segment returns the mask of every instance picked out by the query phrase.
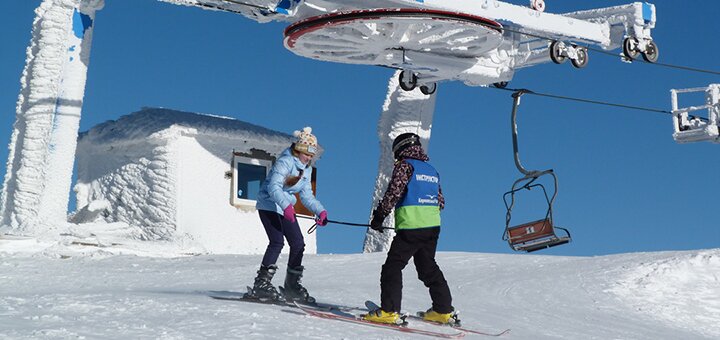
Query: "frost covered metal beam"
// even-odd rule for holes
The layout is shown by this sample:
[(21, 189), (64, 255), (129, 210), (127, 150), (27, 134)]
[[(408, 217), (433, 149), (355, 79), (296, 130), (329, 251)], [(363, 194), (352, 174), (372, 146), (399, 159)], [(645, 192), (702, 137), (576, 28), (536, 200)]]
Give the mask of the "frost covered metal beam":
[(617, 37), (611, 27), (620, 25), (626, 27), (636, 38), (650, 39), (650, 30), (655, 24), (655, 5), (643, 2), (637, 2), (625, 5), (560, 14), (541, 12), (526, 7), (495, 0), (426, 0), (422, 1), (412, 0), (390, 0), (390, 1), (407, 4), (420, 2), (425, 7), (461, 12), (479, 16), (494, 20), (506, 25), (520, 27), (523, 32), (562, 39), (570, 39), (576, 41), (597, 44), (606, 48), (619, 45), (623, 36)]
[[(416, 133), (420, 138), (424, 149), (428, 151), (436, 100), (436, 95), (425, 95), (418, 89), (411, 91), (404, 91), (399, 84), (399, 70), (390, 79), (388, 83), (388, 90), (377, 127), (380, 149), (379, 167), (373, 195), (373, 208), (378, 205), (387, 187), (392, 174), (394, 163), (394, 157), (391, 150), (393, 141), (398, 135), (408, 132)], [(368, 227), (363, 246), (363, 253), (388, 251), (395, 232), (388, 231), (380, 233)], [(391, 213), (384, 221), (384, 227), (394, 227), (394, 217)]]
[[(720, 143), (720, 84), (712, 84), (704, 88), (676, 89), (671, 89), (671, 99), (673, 118), (673, 126), (674, 130), (673, 137), (677, 143), (684, 143), (704, 141), (710, 141), (716, 143)], [(705, 92), (705, 104), (695, 106), (679, 107), (679, 94), (697, 93), (698, 92)], [(705, 118), (690, 115), (689, 112), (707, 110), (707, 117)]]
[(516, 70), (552, 61), (559, 63), (569, 58), (575, 67), (584, 67), (587, 62), (587, 49), (577, 43), (596, 45), (608, 50), (618, 48), (629, 40), (628, 50), (636, 53), (657, 52), (657, 47), (652, 41), (651, 33), (656, 18), (654, 5), (642, 1), (624, 5), (559, 14), (548, 13), (528, 7), (495, 0), (161, 0), (167, 2), (239, 13), (260, 22), (275, 21), (293, 22), (285, 31), (285, 46), (297, 55), (317, 60), (355, 64), (378, 65), (407, 70), (415, 74), (420, 85), (458, 79), (471, 87), (511, 81)]
[[(591, 43), (606, 45), (610, 44), (607, 25), (583, 20), (573, 20), (563, 15), (540, 12), (527, 7), (494, 0), (456, 0), (452, 1), (442, 0), (426, 0), (422, 2), (425, 7), (465, 13), (483, 17), (500, 22), (505, 25), (509, 24), (520, 27), (523, 32), (543, 33), (572, 38)], [(399, 3), (407, 3), (418, 2), (412, 0), (398, 0)]]
[(521, 28), (521, 31), (531, 34), (547, 35), (559, 39), (571, 39), (575, 41), (596, 44), (606, 48), (620, 45), (622, 37), (617, 36), (616, 26), (621, 26), (638, 38), (643, 39), (650, 39), (650, 30), (655, 24), (655, 6), (645, 2), (636, 2), (625, 5), (560, 14), (537, 11), (526, 6), (516, 5), (496, 0), (159, 0), (164, 2), (239, 13), (260, 22), (277, 21), (293, 22), (312, 16), (340, 11), (385, 8), (412, 8), (435, 9), (474, 15), (497, 21), (503, 24)]
[(172, 4), (197, 7), (208, 10), (213, 10), (229, 12), (243, 15), (259, 22), (267, 22), (275, 20), (286, 20), (289, 16), (275, 15), (275, 9), (282, 0), (158, 0), (160, 1)]
[(9, 147), (10, 151), (0, 204), (0, 213), (2, 217), (2, 225), (23, 233), (30, 234), (41, 231), (37, 228), (66, 223), (67, 212), (73, 165), (86, 79), (95, 13), (104, 6), (104, 0), (44, 0), (37, 9), (25, 66), (21, 80), (21, 90), (16, 109), (16, 119)]
[(621, 46), (622, 42), (626, 35), (632, 36), (640, 40), (651, 40), (651, 29), (655, 28), (656, 16), (655, 6), (651, 4), (643, 2), (643, 3), (636, 2), (631, 4), (606, 8), (574, 12), (563, 14), (566, 16), (583, 20), (594, 21), (600, 21), (609, 26), (609, 32), (610, 44), (602, 46), (607, 49), (612, 49)]

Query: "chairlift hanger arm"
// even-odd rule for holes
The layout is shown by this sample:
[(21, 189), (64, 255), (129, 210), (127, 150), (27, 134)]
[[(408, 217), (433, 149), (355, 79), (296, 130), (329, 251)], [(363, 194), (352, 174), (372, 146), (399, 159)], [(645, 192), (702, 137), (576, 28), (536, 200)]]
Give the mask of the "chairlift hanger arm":
[(520, 105), (520, 100), (523, 94), (528, 93), (532, 93), (532, 91), (525, 89), (520, 89), (512, 94), (513, 100), (513, 106), (511, 116), (511, 123), (513, 147), (515, 165), (519, 171), (528, 177), (534, 177), (536, 178), (545, 174), (554, 172), (552, 169), (544, 170), (545, 171), (537, 170), (529, 170), (525, 169), (520, 161), (519, 156), (518, 138), (517, 125), (517, 115), (518, 109)]

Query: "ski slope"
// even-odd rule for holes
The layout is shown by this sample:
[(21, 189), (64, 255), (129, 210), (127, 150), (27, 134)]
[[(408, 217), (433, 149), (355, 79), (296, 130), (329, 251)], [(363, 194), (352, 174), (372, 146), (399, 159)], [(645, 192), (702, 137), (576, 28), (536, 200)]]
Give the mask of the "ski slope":
[[(289, 308), (210, 299), (208, 295), (218, 292), (239, 292), (252, 282), (261, 257), (246, 255), (209, 255), (174, 257), (159, 245), (145, 244), (142, 251), (116, 246), (97, 247), (55, 243), (43, 243), (33, 239), (0, 239), (0, 339), (417, 339), (429, 337), (305, 316)], [(438, 261), (444, 270), (465, 327), (488, 331), (513, 330), (501, 339), (720, 339), (720, 249), (680, 252), (634, 253), (595, 257), (568, 257), (447, 252), (438, 254)], [(307, 255), (305, 285), (319, 301), (361, 307), (367, 299), (378, 301), (380, 268), (386, 256), (382, 253), (342, 255)], [(403, 308), (410, 312), (427, 309), (430, 303), (426, 289), (417, 279), (411, 263), (405, 270)], [(452, 332), (447, 328), (416, 323), (419, 328)], [(280, 284), (285, 276), (280, 271), (273, 282)], [(279, 261), (282, 270), (287, 258), (283, 255)], [(484, 337), (468, 334), (467, 339)]]

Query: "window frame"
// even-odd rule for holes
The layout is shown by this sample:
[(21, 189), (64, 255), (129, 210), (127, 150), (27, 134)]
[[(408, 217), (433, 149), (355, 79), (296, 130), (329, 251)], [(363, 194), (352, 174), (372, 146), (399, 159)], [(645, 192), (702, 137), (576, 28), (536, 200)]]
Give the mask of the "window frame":
[(258, 166), (264, 166), (266, 179), (274, 162), (271, 160), (253, 157), (248, 157), (248, 156), (237, 152), (233, 152), (232, 163), (232, 174), (230, 198), (230, 203), (233, 207), (255, 210), (256, 200), (241, 198), (237, 197), (237, 189), (239, 178), (239, 171), (237, 165), (239, 163)]

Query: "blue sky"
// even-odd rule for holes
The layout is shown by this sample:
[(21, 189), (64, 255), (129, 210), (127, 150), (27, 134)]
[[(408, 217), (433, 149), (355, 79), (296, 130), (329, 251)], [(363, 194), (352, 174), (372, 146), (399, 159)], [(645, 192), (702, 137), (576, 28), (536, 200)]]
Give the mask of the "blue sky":
[[(151, 106), (224, 115), (286, 132), (310, 125), (327, 151), (319, 164), (318, 197), (328, 209), (330, 220), (367, 223), (379, 156), (376, 128), (391, 71), (386, 68), (328, 63), (297, 57), (282, 46), (282, 23), (260, 24), (238, 15), (172, 5), (152, 0), (107, 1), (104, 9), (98, 12), (81, 124), (82, 132), (97, 124)], [(719, 248), (720, 234), (717, 219), (717, 194), (720, 183), (720, 145), (705, 143), (679, 145), (673, 141), (670, 115), (525, 96), (519, 114), (521, 160), (528, 169), (554, 168), (561, 183), (554, 214), (556, 225), (571, 229), (573, 243), (541, 252), (560, 255), (598, 255), (628, 252)], [(506, 219), (502, 196), (520, 175), (513, 162), (509, 117), (512, 102), (509, 92), (480, 87), (469, 87), (457, 82), (440, 83), (429, 154), (440, 174), (447, 203), (439, 251), (512, 253), (501, 237)], [(720, 81), (719, 75), (696, 73), (641, 63), (626, 64), (611, 56), (591, 52), (589, 66), (581, 70), (550, 63), (518, 71), (509, 87), (528, 88), (540, 92), (670, 110), (670, 88), (702, 87)], [(719, 71), (716, 13), (720, 13), (720, 2), (707, 0), (686, 4), (676, 1), (657, 1), (657, 26), (652, 34), (660, 49), (660, 62)], [(37, 0), (0, 1), (0, 43), (0, 144), (9, 143), (19, 86)], [(318, 231), (320, 253), (359, 253), (365, 234), (362, 228), (331, 225)], [(519, 197), (517, 215), (534, 219), (544, 217), (544, 202), (532, 192)], [(584, 2), (547, 1), (548, 12), (590, 9)], [(625, 4), (631, 1), (592, 2), (597, 7)], [(7, 147), (0, 148), (0, 159), (7, 159)]]

